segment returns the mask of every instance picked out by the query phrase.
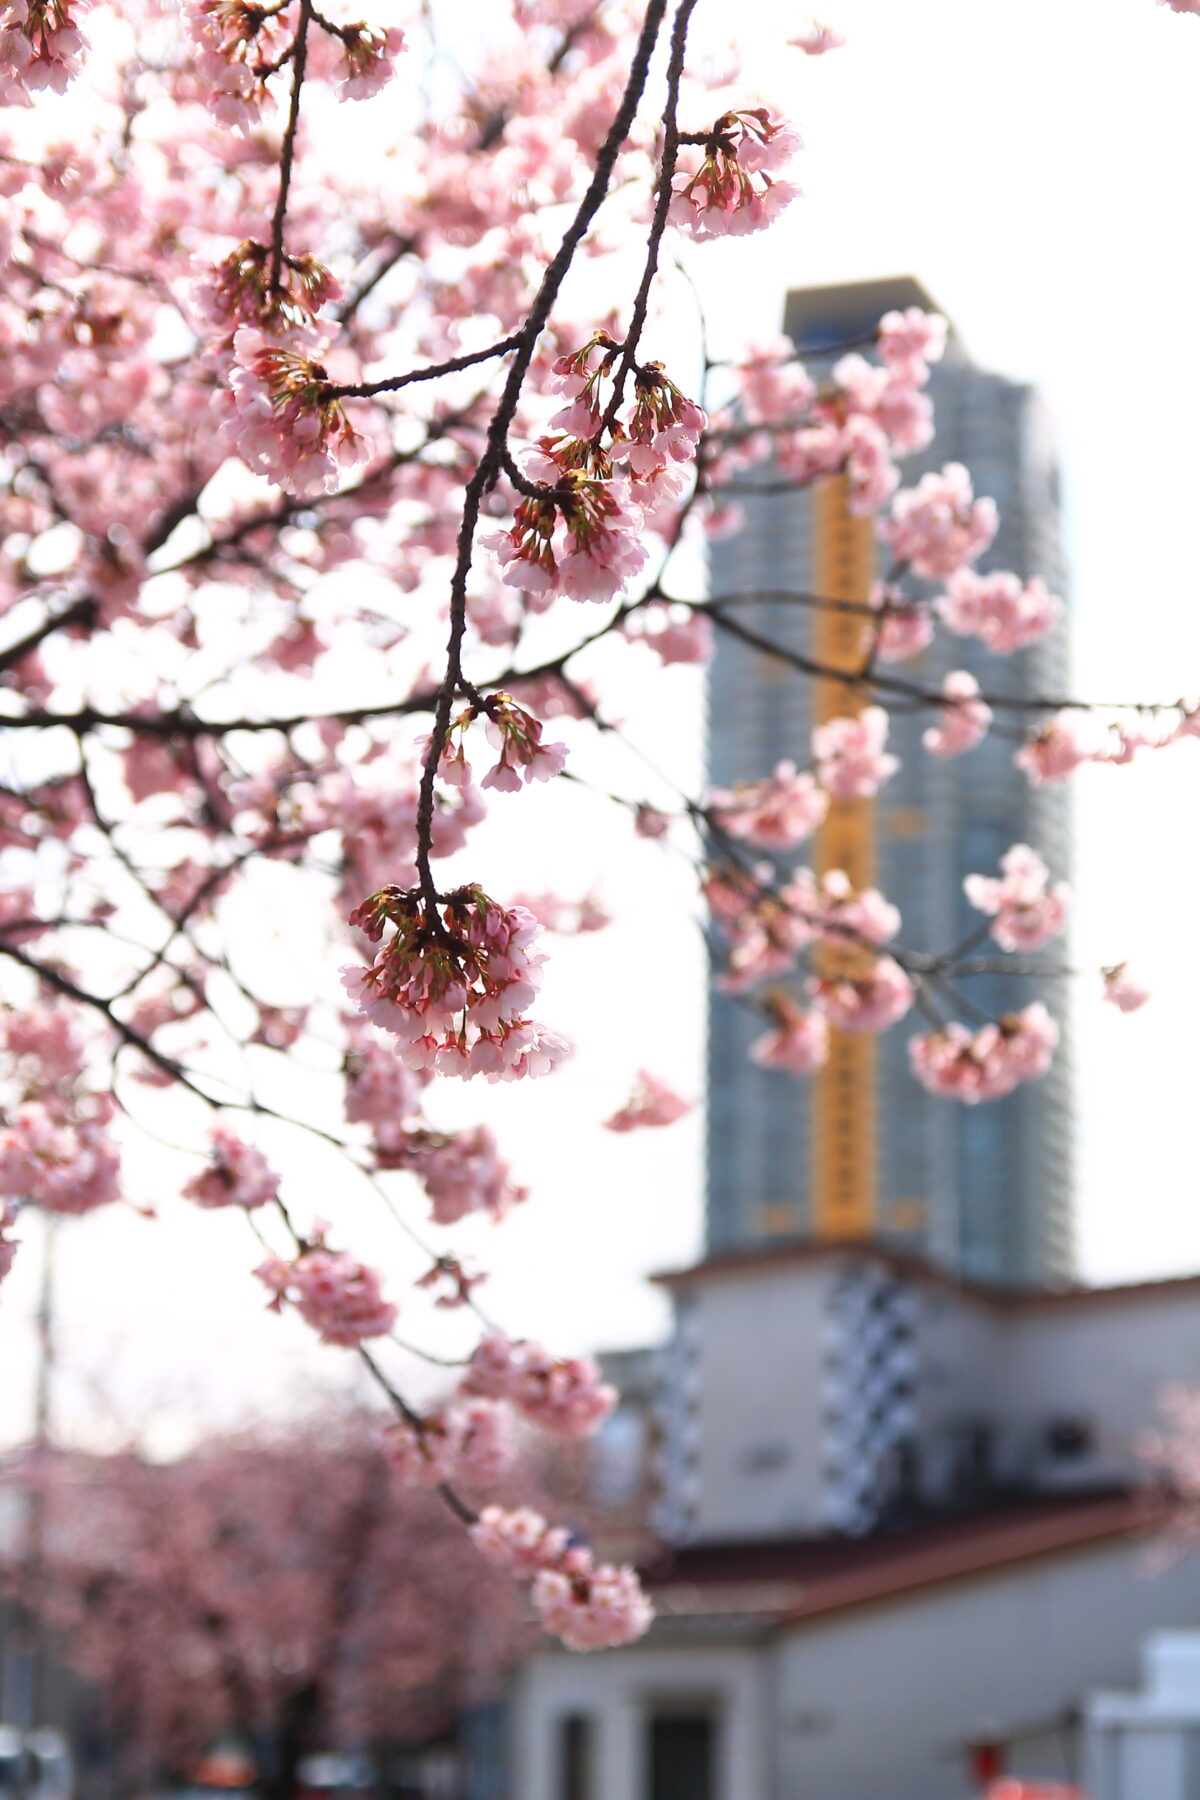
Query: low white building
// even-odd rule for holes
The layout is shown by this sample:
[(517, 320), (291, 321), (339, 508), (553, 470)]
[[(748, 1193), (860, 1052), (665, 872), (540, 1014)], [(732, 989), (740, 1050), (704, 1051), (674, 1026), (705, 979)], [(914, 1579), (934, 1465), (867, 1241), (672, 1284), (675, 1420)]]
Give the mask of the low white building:
[(1092, 1800), (1200, 1800), (1200, 1631), (1155, 1633), (1145, 1644), (1142, 1657), (1143, 1687), (1139, 1693), (1098, 1693), (1089, 1698), (1085, 1718), (1085, 1764)]
[(1146, 1537), (1152, 1521), (1135, 1447), (1166, 1380), (1200, 1380), (1200, 1278), (1102, 1290), (1023, 1293), (967, 1285), (875, 1247), (816, 1245), (718, 1256), (671, 1278), (678, 1328), (658, 1363), (656, 1482), (663, 1553), (648, 1573), (660, 1618), (642, 1644), (588, 1658), (542, 1649), (520, 1670), (511, 1699), (513, 1795), (521, 1800), (969, 1800), (975, 1769), (997, 1760), (1014, 1773), (1078, 1780), (1081, 1707), (1088, 1690), (1132, 1681), (1140, 1642), (1151, 1629), (1200, 1623), (1200, 1557), (1154, 1576)]

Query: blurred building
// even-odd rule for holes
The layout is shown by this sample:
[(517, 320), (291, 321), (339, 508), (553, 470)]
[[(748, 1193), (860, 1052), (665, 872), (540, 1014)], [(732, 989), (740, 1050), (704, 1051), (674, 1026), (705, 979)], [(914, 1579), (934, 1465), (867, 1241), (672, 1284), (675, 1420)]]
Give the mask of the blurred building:
[(1142, 1648), (1142, 1689), (1135, 1693), (1095, 1693), (1089, 1699), (1086, 1711), (1086, 1764), (1089, 1792), (1093, 1800), (1194, 1800), (1200, 1792), (1200, 1630), (1155, 1633)]
[[(714, 990), (709, 1023), (707, 1234), (714, 1251), (776, 1238), (875, 1238), (977, 1279), (1023, 1283), (1059, 1280), (1071, 1264), (1070, 1057), (1065, 1035), (1050, 1076), (988, 1106), (950, 1106), (917, 1087), (909, 1073), (906, 1039), (921, 1023), (899, 1026), (878, 1039), (835, 1033), (829, 1064), (811, 1083), (754, 1066), (746, 1056), (762, 1020)], [(980, 922), (961, 891), (966, 873), (993, 874), (1004, 850), (1023, 841), (1042, 851), (1058, 879), (1070, 872), (1066, 802), (1062, 789), (1034, 790), (1013, 766), (1013, 733), (1001, 720), (981, 746), (964, 757), (939, 761), (919, 746), (928, 714), (897, 712), (888, 739), (903, 765), (874, 801), (834, 806), (817, 839), (789, 860), (845, 869), (856, 886), (877, 885), (901, 909), (905, 947), (939, 952), (964, 939)], [(741, 500), (747, 527), (713, 551), (712, 594), (765, 597), (738, 602), (738, 616), (757, 633), (847, 669), (861, 662), (862, 622), (853, 616), (809, 609), (766, 597), (779, 591), (863, 602), (878, 568), (872, 522), (850, 517), (836, 482), (805, 493), (771, 493), (768, 470)], [(1063, 591), (1057, 471), (1045, 419), (1033, 389), (977, 368), (952, 330), (947, 356), (931, 375), (936, 434), (930, 449), (903, 462), (905, 485), (953, 460), (967, 464), (977, 493), (996, 499), (1002, 524), (981, 569), (1007, 568)], [(805, 765), (813, 723), (858, 708), (851, 691), (834, 681), (809, 681), (753, 648), (721, 634), (709, 689), (709, 776), (714, 786), (760, 778), (784, 758)], [(936, 306), (915, 281), (906, 278), (795, 292), (787, 298), (786, 329), (815, 376), (849, 345), (869, 343), (880, 315), (892, 307)], [(986, 689), (1020, 695), (1064, 692), (1065, 637), (1061, 629), (1013, 658), (995, 659), (975, 641), (940, 634), (925, 655), (900, 667), (935, 687), (950, 668), (968, 668)], [(1029, 984), (994, 976), (971, 978), (970, 999), (992, 1016), (1037, 997)]]
[[(1089, 1691), (1132, 1684), (1146, 1633), (1200, 1620), (1200, 1556), (1154, 1574), (1146, 1540), (1153, 1521), (1135, 1448), (1166, 1376), (1200, 1379), (1200, 1277), (1108, 1289), (1037, 1290), (968, 1282), (881, 1246), (791, 1245), (728, 1251), (665, 1280), (675, 1300), (677, 1329), (660, 1362), (657, 1408), (660, 1556), (645, 1570), (659, 1616), (647, 1639), (624, 1650), (581, 1658), (545, 1645), (523, 1665), (511, 1693), (512, 1796), (524, 1800), (974, 1800), (991, 1774), (1076, 1784), (1084, 1752), (1080, 1720)], [(1140, 1787), (1104, 1791), (1104, 1800), (1175, 1800), (1175, 1790)]]

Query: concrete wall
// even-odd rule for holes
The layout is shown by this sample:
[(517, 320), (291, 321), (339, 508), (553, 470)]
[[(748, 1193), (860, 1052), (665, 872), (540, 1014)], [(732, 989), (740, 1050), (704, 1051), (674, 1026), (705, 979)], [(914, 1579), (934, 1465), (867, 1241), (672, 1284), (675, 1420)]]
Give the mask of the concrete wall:
[(1122, 1472), (1138, 1465), (1132, 1449), (1138, 1436), (1156, 1423), (1157, 1398), (1166, 1381), (1200, 1382), (1200, 1305), (1194, 1292), (1175, 1295), (1090, 1301), (1084, 1304), (1044, 1305), (1018, 1313), (1012, 1321), (1011, 1348), (1003, 1355), (1004, 1407), (1016, 1427), (1034, 1441), (1048, 1416), (1077, 1414), (1095, 1427), (1095, 1472)]
[(768, 1800), (963, 1800), (968, 1788), (962, 1747), (972, 1738), (1015, 1737), (1014, 1772), (1066, 1778), (1074, 1745), (1064, 1738), (1055, 1747), (1053, 1723), (1080, 1704), (1091, 1687), (1127, 1683), (1137, 1674), (1139, 1641), (1150, 1628), (1200, 1620), (1200, 1556), (1157, 1579), (1147, 1574), (1144, 1547), (1129, 1543), (1044, 1561), (1015, 1571), (955, 1584), (903, 1603), (869, 1608), (796, 1633), (778, 1649), (778, 1767)]
[(816, 1265), (711, 1281), (696, 1295), (697, 1494), (692, 1531), (695, 1540), (768, 1538), (822, 1530), (821, 1401), (821, 1343), (832, 1265)]

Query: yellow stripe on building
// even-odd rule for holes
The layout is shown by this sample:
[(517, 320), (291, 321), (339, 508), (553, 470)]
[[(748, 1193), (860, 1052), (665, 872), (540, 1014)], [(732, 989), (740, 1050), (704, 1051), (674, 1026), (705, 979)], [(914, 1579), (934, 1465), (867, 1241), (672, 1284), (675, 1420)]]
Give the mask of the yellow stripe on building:
[[(829, 1061), (814, 1079), (812, 1105), (812, 1229), (818, 1239), (867, 1238), (879, 1227), (876, 1170), (876, 1045), (874, 1037), (835, 1032), (831, 1033)], [(812, 590), (822, 598), (862, 602), (868, 598), (874, 567), (874, 539), (870, 520), (850, 514), (844, 477), (818, 484), (812, 495), (813, 527)], [(856, 889), (873, 884), (875, 868), (875, 809), (873, 801), (833, 802), (815, 841), (816, 872), (843, 869)], [(822, 609), (814, 612), (813, 655), (824, 666), (851, 671), (863, 664), (865, 624), (859, 614)], [(830, 677), (815, 681), (813, 719), (819, 723), (863, 709), (861, 692)], [(826, 945), (815, 956), (823, 975), (854, 967), (858, 952)]]

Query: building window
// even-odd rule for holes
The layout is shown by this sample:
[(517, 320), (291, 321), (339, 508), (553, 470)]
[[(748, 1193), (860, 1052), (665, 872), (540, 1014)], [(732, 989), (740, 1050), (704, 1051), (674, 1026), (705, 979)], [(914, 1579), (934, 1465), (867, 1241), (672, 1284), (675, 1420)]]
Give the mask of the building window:
[(595, 1733), (593, 1716), (586, 1714), (571, 1714), (560, 1717), (559, 1724), (558, 1780), (555, 1800), (594, 1800), (594, 1778), (593, 1774)]
[(665, 1709), (653, 1712), (647, 1722), (648, 1744), (648, 1783), (645, 1800), (717, 1800), (716, 1755), (717, 1721), (709, 1711)]

